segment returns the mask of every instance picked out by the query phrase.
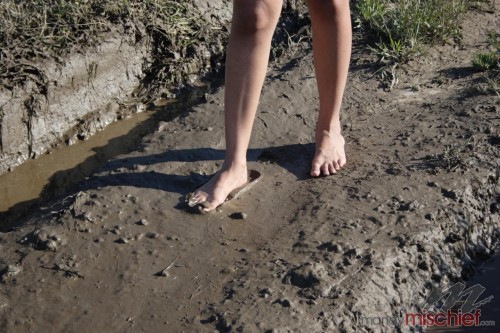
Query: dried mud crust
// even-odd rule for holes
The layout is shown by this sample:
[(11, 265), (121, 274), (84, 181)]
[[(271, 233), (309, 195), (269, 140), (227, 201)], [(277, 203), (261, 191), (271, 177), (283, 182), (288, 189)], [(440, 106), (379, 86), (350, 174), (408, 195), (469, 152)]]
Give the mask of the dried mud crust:
[[(489, 96), (464, 94), (474, 78), (465, 74), (440, 83), (433, 79), (451, 70), (467, 73), (470, 46), (480, 36), (475, 17), (470, 18), (477, 35), (466, 36), (466, 48), (458, 51), (449, 46), (432, 51), (425, 63), (388, 93), (379, 88), (370, 68), (364, 67), (364, 55), (355, 53), (344, 103), (343, 120), (348, 162), (337, 176), (312, 179), (307, 176), (314, 150), (313, 142), (317, 100), (311, 53), (299, 53), (291, 61), (276, 65), (267, 77), (248, 155), (250, 169), (255, 168), (267, 176), (264, 181), (240, 198), (223, 205), (221, 214), (201, 216), (186, 213), (183, 197), (219, 168), (223, 155), (223, 89), (208, 97), (206, 101), (175, 120), (159, 124), (156, 132), (145, 138), (139, 150), (115, 159), (65, 199), (56, 201), (0, 237), (2, 292), (0, 296), (0, 332), (50, 331), (55, 332), (191, 331), (248, 332), (360, 332), (417, 331), (421, 328), (393, 328), (368, 326), (358, 321), (361, 316), (399, 316), (416, 309), (432, 286), (445, 285), (473, 275), (475, 264), (488, 258), (499, 240), (498, 100)], [(246, 213), (246, 219), (233, 219), (234, 213)]]

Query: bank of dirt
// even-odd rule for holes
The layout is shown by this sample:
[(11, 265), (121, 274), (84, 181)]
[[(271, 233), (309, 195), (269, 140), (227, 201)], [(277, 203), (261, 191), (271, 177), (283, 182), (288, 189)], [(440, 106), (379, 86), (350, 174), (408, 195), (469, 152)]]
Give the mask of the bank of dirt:
[[(54, 48), (65, 50), (54, 55), (48, 51), (52, 45), (49, 37), (46, 46), (40, 46), (38, 39), (44, 36), (30, 36), (31, 30), (23, 32), (21, 28), (19, 39), (38, 38), (32, 51), (23, 49), (31, 46), (10, 42), (2, 52), (2, 62), (0, 77), (0, 174), (6, 173), (25, 161), (64, 146), (87, 138), (106, 127), (110, 123), (164, 102), (169, 99), (182, 97), (188, 89), (199, 84), (203, 78), (221, 76), (231, 16), (231, 1), (223, 0), (212, 1), (192, 0), (179, 4), (165, 2), (164, 6), (174, 11), (161, 16), (156, 13), (141, 13), (147, 17), (136, 17), (131, 3), (130, 16), (112, 23), (101, 19), (72, 29), (82, 29), (80, 38)], [(305, 5), (285, 0), (283, 17), (274, 42), (274, 50), (279, 54), (307, 19)], [(102, 27), (94, 32), (88, 26)], [(8, 27), (2, 27), (2, 32), (7, 34)], [(48, 22), (57, 26), (60, 22)], [(41, 16), (43, 12), (31, 14)], [(38, 56), (25, 56), (32, 53)], [(49, 28), (41, 31), (41, 35)]]
[[(0, 235), (2, 283), (0, 329), (6, 332), (42, 331), (63, 332), (209, 331), (230, 332), (361, 332), (416, 331), (422, 328), (371, 326), (361, 321), (361, 317), (403, 317), (405, 313), (415, 312), (434, 286), (445, 286), (472, 276), (476, 262), (489, 258), (498, 241), (499, 229), (498, 98), (468, 93), (478, 74), (471, 70), (470, 59), (486, 28), (495, 23), (496, 16), (472, 13), (464, 30), (464, 49), (443, 45), (415, 63), (390, 93), (380, 88), (371, 63), (356, 45), (345, 97), (342, 118), (348, 158), (348, 166), (335, 176), (312, 179), (307, 175), (314, 149), (312, 141), (318, 101), (311, 53), (300, 49), (286, 61), (274, 64), (267, 77), (249, 151), (249, 166), (264, 175), (251, 191), (226, 204), (215, 214), (199, 215), (187, 211), (183, 197), (219, 169), (223, 155), (223, 88), (172, 121), (159, 123), (156, 132), (144, 138), (140, 150), (118, 157), (62, 200), (54, 201)], [(244, 212), (246, 219), (235, 219), (233, 213)]]

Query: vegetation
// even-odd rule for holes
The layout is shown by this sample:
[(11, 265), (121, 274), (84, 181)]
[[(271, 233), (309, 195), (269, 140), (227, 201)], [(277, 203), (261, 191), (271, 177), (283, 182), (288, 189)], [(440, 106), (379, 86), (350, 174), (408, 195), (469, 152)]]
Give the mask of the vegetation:
[(175, 59), (185, 56), (189, 45), (197, 35), (205, 33), (208, 28), (204, 28), (198, 12), (192, 9), (192, 1), (152, 0), (135, 1), (127, 0), (38, 0), (30, 1), (2, 0), (0, 6), (0, 85), (11, 87), (23, 82), (29, 77), (44, 86), (44, 75), (34, 66), (34, 59), (47, 58), (59, 60), (71, 51), (80, 51), (97, 44), (105, 33), (117, 28), (120, 33), (127, 34), (137, 41), (143, 38), (151, 38), (157, 55), (162, 59), (154, 59), (151, 68), (164, 81), (176, 79), (169, 74), (171, 67), (175, 67)]
[[(422, 55), (428, 46), (452, 41), (461, 45), (461, 17), (468, 9), (487, 10), (493, 3), (489, 0), (360, 0), (356, 0), (354, 4), (354, 16), (357, 27), (374, 42), (368, 46), (370, 51), (377, 57), (382, 66), (381, 71), (383, 76), (391, 79), (390, 89), (397, 82), (396, 69), (407, 63), (418, 55)], [(482, 56), (478, 61), (490, 61)]]
[[(32, 1), (4, 0), (0, 3), (0, 85), (11, 87), (23, 82), (29, 77), (43, 87), (45, 83), (45, 76), (34, 65), (34, 60), (42, 58), (61, 59), (69, 52), (82, 50), (99, 42), (103, 34), (114, 29), (132, 36), (138, 41), (144, 38), (150, 38), (153, 49), (153, 58), (147, 70), (152, 77), (163, 86), (179, 83), (188, 70), (183, 62), (195, 53), (191, 47), (195, 40), (211, 40), (221, 33), (206, 25), (192, 5), (194, 0), (177, 1), (173, 0), (145, 0), (141, 1), (127, 0), (36, 0)], [(484, 10), (491, 4), (490, 0), (355, 0), (352, 7), (356, 25), (373, 43), (367, 46), (383, 65), (381, 73), (392, 79), (391, 87), (396, 81), (396, 70), (418, 55), (423, 53), (427, 45), (452, 41), (461, 43), (460, 16), (469, 8)], [(308, 28), (304, 24), (306, 20), (301, 18), (302, 27), (297, 34), (289, 35), (286, 30), (278, 31), (277, 35), (281, 35), (283, 43), (273, 44), (273, 57), (279, 57), (287, 47), (296, 48), (305, 40), (309, 40)], [(498, 46), (495, 51), (479, 54), (473, 60), (474, 66), (486, 70), (491, 70), (498, 66)]]
[(490, 30), (487, 34), (488, 38), (488, 44), (489, 50), (484, 52), (480, 52), (474, 55), (472, 59), (472, 65), (477, 69), (483, 73), (483, 74), (475, 85), (475, 90), (481, 93), (500, 95), (500, 34)]
[(493, 51), (489, 51), (491, 52), (486, 52), (478, 53), (473, 57), (472, 62), (473, 66), (483, 71), (485, 71), (493, 69), (497, 67), (498, 67), (499, 59), (497, 52)]
[(452, 0), (448, 1), (436, 0), (358, 0), (355, 7), (357, 25), (366, 32), (376, 37), (377, 42), (371, 48), (372, 52), (379, 56), (382, 61), (405, 63), (412, 59), (417, 54), (422, 53), (422, 45), (445, 41), (450, 38), (460, 39), (460, 15), (466, 11), (466, 0)]

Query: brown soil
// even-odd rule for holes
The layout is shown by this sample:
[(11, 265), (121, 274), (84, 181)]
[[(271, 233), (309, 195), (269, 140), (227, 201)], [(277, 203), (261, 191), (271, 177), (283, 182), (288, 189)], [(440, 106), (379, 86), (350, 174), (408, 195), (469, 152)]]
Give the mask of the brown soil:
[[(357, 321), (363, 316), (400, 316), (409, 311), (415, 311), (433, 285), (450, 283), (473, 276), (473, 261), (488, 259), (499, 237), (498, 129), (500, 101), (496, 97), (469, 93), (479, 75), (470, 68), (471, 55), (483, 45), (485, 29), (497, 24), (495, 14), (471, 13), (464, 28), (464, 49), (448, 45), (431, 51), (428, 56), (414, 62), (390, 93), (381, 88), (370, 61), (358, 50), (354, 55), (344, 103), (343, 122), (349, 164), (338, 175), (314, 179), (307, 176), (313, 152), (312, 140), (318, 102), (311, 53), (306, 50), (271, 68), (265, 85), (249, 151), (249, 167), (260, 171), (264, 177), (248, 192), (222, 206), (219, 212), (207, 215), (193, 214), (185, 208), (184, 197), (217, 170), (223, 156), (223, 89), (207, 97), (207, 102), (194, 107), (172, 121), (159, 123), (156, 132), (144, 138), (141, 149), (115, 159), (62, 200), (55, 201), (0, 235), (0, 260), (3, 264), (0, 300), (0, 331), (5, 332), (191, 332), (195, 331), (290, 332), (378, 332), (397, 331), (395, 327), (366, 326)], [(244, 219), (236, 219), (234, 213), (245, 213)], [(403, 325), (399, 331), (416, 330)]]

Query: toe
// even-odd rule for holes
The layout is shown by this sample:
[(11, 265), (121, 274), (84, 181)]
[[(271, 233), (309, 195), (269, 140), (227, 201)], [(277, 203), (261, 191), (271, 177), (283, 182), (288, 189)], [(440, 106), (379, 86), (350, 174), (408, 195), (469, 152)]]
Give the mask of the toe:
[(192, 196), (192, 200), (198, 202), (202, 202), (207, 200), (207, 194), (205, 192), (199, 191), (198, 192), (194, 192), (196, 193)]
[(330, 173), (332, 174), (336, 173), (336, 169), (337, 170), (334, 164), (332, 163), (331, 162), (328, 166)]
[(321, 168), (322, 173), (326, 176), (330, 175), (329, 167), (327, 163), (326, 164), (325, 162)]
[(321, 164), (318, 162), (313, 162), (312, 165), (311, 173), (309, 174), (314, 177), (318, 177), (320, 174), (320, 168)]
[(217, 208), (221, 203), (222, 202), (216, 201), (214, 200), (206, 205), (206, 206), (202, 208), (202, 211), (206, 213), (207, 212), (209, 212)]
[(346, 159), (347, 158), (343, 157), (338, 161), (340, 167), (343, 167), (346, 163)]

